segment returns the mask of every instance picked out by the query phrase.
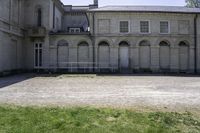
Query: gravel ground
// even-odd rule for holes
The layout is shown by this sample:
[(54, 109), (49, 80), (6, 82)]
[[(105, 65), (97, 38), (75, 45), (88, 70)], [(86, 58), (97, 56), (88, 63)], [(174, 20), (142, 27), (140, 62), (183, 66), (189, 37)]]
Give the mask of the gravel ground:
[(119, 107), (123, 106), (130, 107), (136, 107), (143, 106), (141, 107), (162, 108), (169, 108), (175, 110), (184, 108), (185, 109), (200, 109), (200, 77), (192, 76), (166, 76), (154, 75), (156, 76), (148, 75), (103, 75), (51, 75), (53, 76), (45, 75), (24, 74), (1, 78), (0, 79), (0, 103), (3, 104), (30, 105), (54, 105), (63, 106), (68, 105), (99, 106), (108, 106)]

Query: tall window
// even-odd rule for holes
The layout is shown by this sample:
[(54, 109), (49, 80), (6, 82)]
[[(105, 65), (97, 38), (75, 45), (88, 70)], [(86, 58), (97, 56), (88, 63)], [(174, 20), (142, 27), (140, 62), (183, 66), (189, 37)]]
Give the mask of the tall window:
[(120, 21), (120, 33), (128, 33), (129, 31), (129, 22), (127, 21)]
[(37, 26), (40, 27), (42, 26), (42, 11), (40, 7), (37, 11)]
[(160, 24), (160, 33), (166, 34), (169, 33), (169, 22), (167, 21), (161, 21)]
[(150, 33), (149, 21), (140, 21), (140, 32), (143, 33)]
[(42, 43), (35, 43), (35, 44), (34, 48), (35, 46), (34, 50), (35, 48), (35, 54), (34, 52), (35, 56), (35, 67), (38, 68), (42, 66)]

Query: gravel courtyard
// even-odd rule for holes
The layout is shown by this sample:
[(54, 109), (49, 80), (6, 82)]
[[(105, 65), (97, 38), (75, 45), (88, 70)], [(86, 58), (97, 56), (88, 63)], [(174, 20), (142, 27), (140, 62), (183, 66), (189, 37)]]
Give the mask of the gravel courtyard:
[(193, 108), (200, 109), (200, 77), (192, 76), (162, 76), (156, 75), (154, 76), (148, 75), (103, 75), (47, 75), (25, 74), (1, 78), (0, 79), (0, 103), (3, 104), (30, 105), (56, 105), (61, 106), (70, 105), (97, 106), (132, 107), (143, 106), (141, 107), (161, 108), (182, 109), (180, 108), (189, 109)]

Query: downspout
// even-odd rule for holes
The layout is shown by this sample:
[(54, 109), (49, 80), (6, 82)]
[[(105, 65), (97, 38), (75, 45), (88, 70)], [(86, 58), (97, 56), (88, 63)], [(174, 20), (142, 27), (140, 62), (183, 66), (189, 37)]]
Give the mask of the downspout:
[(55, 27), (55, 3), (53, 3), (53, 30)]
[(93, 28), (92, 26), (93, 30), (92, 33), (93, 31), (92, 36), (93, 50), (93, 72), (95, 72), (96, 63), (95, 58), (96, 60), (95, 51), (95, 14), (93, 11), (92, 16), (92, 24)]
[(194, 67), (195, 71), (195, 74), (197, 74), (197, 14), (195, 14), (194, 23), (194, 63), (195, 67), (194, 65), (195, 69)]

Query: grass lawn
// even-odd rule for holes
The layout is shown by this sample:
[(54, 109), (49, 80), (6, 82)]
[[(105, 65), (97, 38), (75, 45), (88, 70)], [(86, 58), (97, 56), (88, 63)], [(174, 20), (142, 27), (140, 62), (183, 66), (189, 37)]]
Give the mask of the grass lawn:
[(188, 112), (182, 114), (171, 112), (137, 112), (132, 110), (124, 109), (97, 108), (85, 107), (63, 108), (41, 107), (26, 107), (10, 106), (6, 106), (2, 105), (0, 108), (0, 133), (200, 133), (200, 117), (194, 117), (194, 115)]

